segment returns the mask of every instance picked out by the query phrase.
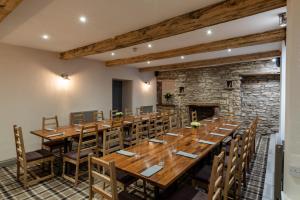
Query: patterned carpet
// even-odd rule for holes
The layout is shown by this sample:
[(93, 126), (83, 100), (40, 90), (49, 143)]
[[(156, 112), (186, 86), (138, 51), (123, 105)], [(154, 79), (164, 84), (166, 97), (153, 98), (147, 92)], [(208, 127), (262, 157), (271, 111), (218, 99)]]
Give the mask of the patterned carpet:
[[(8, 167), (0, 168), (0, 199), (11, 199), (24, 200), (28, 199), (43, 200), (47, 199), (52, 200), (71, 199), (73, 200), (88, 199), (88, 182), (84, 181), (79, 184), (77, 188), (74, 188), (70, 182), (66, 181), (60, 177), (57, 177), (53, 179), (31, 187), (26, 190), (17, 182), (16, 177), (16, 167), (14, 166)], [(257, 151), (256, 155), (251, 164), (252, 167), (247, 177), (247, 187), (243, 193), (243, 199), (248, 200), (258, 200), (262, 199), (263, 189), (266, 170), (267, 159), (269, 142), (269, 136), (257, 136), (257, 143), (256, 147)]]

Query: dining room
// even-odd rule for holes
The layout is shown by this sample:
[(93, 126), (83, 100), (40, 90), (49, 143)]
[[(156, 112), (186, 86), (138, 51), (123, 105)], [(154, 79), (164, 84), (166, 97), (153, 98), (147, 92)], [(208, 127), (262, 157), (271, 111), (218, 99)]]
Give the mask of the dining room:
[(298, 200), (300, 195), (299, 123), (300, 115), (299, 77), (300, 55), (299, 36), (300, 2), (296, 0), (117, 0), (110, 1), (87, 0), (0, 0), (0, 89), (1, 93), (0, 110), (2, 115), (0, 126), (0, 199), (143, 199), (216, 200), (221, 199), (262, 200)]

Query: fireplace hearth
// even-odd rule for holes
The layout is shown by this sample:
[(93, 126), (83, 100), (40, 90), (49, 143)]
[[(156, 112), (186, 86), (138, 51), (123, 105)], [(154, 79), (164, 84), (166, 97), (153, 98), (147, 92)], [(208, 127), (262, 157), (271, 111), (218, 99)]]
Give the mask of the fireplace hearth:
[(191, 115), (192, 111), (196, 111), (197, 113), (197, 118), (199, 121), (207, 118), (212, 117), (219, 112), (219, 105), (217, 104), (202, 103), (200, 104), (194, 104), (188, 105), (189, 115), (190, 113), (190, 118), (191, 120)]

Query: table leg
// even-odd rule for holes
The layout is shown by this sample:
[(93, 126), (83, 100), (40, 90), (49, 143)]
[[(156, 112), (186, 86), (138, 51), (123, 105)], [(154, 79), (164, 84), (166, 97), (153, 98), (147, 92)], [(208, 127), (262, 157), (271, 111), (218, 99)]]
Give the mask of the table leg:
[(159, 193), (159, 187), (155, 186), (154, 189), (154, 199), (157, 200), (161, 198), (158, 196), (160, 196)]

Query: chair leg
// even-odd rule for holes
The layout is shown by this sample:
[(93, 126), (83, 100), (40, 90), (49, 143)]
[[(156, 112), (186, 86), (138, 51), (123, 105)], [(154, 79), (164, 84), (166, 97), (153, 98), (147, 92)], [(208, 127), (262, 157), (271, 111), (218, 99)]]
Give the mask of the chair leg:
[(24, 177), (23, 182), (24, 180), (24, 185), (25, 189), (28, 189), (29, 186), (27, 176), (27, 170), (25, 167), (24, 171), (24, 175), (23, 175)]
[(75, 177), (75, 185), (74, 183), (75, 187), (78, 185), (79, 169), (79, 164), (76, 164)]
[(65, 175), (65, 173), (66, 163), (64, 159), (63, 160), (62, 173), (62, 177), (66, 176)]
[(51, 165), (51, 176), (54, 177), (54, 159), (50, 161)]
[(20, 180), (20, 164), (18, 160), (17, 163), (17, 180)]

